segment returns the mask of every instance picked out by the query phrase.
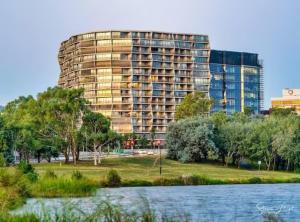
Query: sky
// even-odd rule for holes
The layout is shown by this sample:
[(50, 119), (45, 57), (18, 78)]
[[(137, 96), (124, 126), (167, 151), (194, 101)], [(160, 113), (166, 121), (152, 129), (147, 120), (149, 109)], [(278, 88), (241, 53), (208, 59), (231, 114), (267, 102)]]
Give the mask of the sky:
[(298, 66), (300, 62), (300, 1), (296, 0), (155, 0), (148, 1), (144, 0), (17, 0), (1, 0), (0, 15), (0, 105), (4, 105), (8, 102), (22, 95), (34, 95), (56, 85), (60, 71), (57, 59), (58, 50), (61, 42), (72, 35), (84, 32), (100, 30), (123, 29), (167, 31), (172, 32), (185, 32), (209, 35), (211, 49), (242, 51), (258, 53), (260, 57), (264, 62), (265, 86), (265, 108), (269, 108), (271, 97), (281, 96), (282, 88), (300, 88), (300, 72)]

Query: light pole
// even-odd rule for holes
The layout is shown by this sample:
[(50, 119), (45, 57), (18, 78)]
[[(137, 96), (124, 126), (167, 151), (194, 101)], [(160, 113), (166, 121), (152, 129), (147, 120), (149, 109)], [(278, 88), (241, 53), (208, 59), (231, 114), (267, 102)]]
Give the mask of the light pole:
[(160, 161), (159, 162), (160, 168), (159, 166), (160, 170), (160, 177), (162, 174), (162, 167), (161, 154), (161, 146), (160, 148), (161, 141), (159, 140), (157, 140), (157, 143), (156, 143), (159, 149)]

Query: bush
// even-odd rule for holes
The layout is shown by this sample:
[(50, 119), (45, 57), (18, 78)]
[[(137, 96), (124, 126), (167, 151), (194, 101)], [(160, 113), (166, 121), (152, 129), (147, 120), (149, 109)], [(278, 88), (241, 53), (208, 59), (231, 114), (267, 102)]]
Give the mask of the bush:
[(137, 180), (129, 180), (122, 182), (122, 185), (128, 187), (146, 186), (152, 186), (153, 184), (152, 182), (144, 180), (140, 180), (136, 179)]
[(29, 164), (25, 161), (23, 160), (22, 159), (18, 165), (18, 169), (24, 174), (26, 174), (30, 172), (34, 172), (34, 169), (31, 164)]
[(155, 179), (153, 182), (154, 185), (159, 186), (170, 186), (183, 185), (183, 183), (181, 179), (182, 178), (157, 178), (159, 179)]
[(6, 161), (4, 157), (3, 153), (0, 153), (0, 167), (5, 167), (6, 165)]
[(289, 178), (287, 182), (290, 183), (300, 183), (300, 178), (291, 178), (290, 180)]
[(253, 177), (251, 178), (247, 181), (251, 184), (258, 184), (262, 183), (262, 179), (258, 177)]
[(72, 176), (71, 175), (72, 179), (76, 180), (79, 180), (83, 178), (83, 176), (81, 172), (77, 170), (75, 171), (73, 171)]
[(28, 179), (32, 182), (36, 182), (38, 179), (38, 175), (35, 171), (35, 170), (32, 166), (32, 165), (27, 163), (27, 162), (22, 160), (22, 162), (21, 160), (18, 166), (18, 170), (23, 174), (26, 175)]
[(38, 179), (38, 174), (35, 172), (30, 172), (26, 174), (25, 174), (28, 179), (32, 182), (36, 182)]
[(112, 169), (112, 170), (109, 171), (107, 175), (107, 186), (112, 187), (117, 187), (121, 186), (121, 178), (118, 173), (117, 171)]
[(53, 170), (47, 170), (44, 175), (45, 178), (54, 179), (58, 178), (57, 177), (57, 176)]
[(294, 172), (300, 174), (300, 168), (298, 168), (294, 170)]
[(0, 172), (0, 184), (5, 187), (8, 186), (10, 186), (12, 183), (12, 179), (13, 181), (12, 175), (10, 175), (6, 169), (1, 169)]
[(29, 197), (30, 195), (30, 189), (31, 191), (30, 187), (31, 183), (30, 185), (30, 180), (25, 176), (21, 176), (23, 177), (19, 178), (15, 186), (16, 188), (18, 193), (23, 197)]

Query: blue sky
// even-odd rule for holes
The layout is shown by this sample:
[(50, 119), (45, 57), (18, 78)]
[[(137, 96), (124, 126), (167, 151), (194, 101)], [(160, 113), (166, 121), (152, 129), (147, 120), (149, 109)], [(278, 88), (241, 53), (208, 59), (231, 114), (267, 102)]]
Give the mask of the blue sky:
[(57, 54), (60, 42), (77, 33), (106, 29), (135, 29), (208, 34), (210, 38), (211, 48), (218, 49), (255, 52), (264, 60), (265, 86), (265, 108), (269, 107), (271, 97), (280, 96), (282, 88), (288, 87), (295, 88), (300, 88), (300, 72), (297, 66), (300, 62), (300, 1), (294, 0), (178, 0), (153, 0), (149, 1), (137, 0), (74, 0), (2, 0), (0, 10), (0, 25), (1, 29), (0, 42), (0, 104), (4, 105), (9, 101), (21, 95), (34, 95), (57, 83), (59, 68), (57, 61)]

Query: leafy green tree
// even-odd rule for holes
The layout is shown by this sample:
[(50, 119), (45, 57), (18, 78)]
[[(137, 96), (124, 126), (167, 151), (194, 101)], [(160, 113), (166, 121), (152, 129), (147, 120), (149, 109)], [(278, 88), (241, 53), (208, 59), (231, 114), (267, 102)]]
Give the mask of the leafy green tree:
[(229, 163), (236, 164), (239, 168), (240, 161), (244, 159), (247, 155), (247, 151), (249, 147), (250, 142), (249, 133), (251, 132), (251, 128), (252, 126), (248, 123), (243, 123), (236, 121), (231, 121), (221, 126), (220, 131), (221, 137), (224, 144), (226, 156), (225, 157), (225, 162), (227, 167)]
[(226, 154), (226, 149), (223, 136), (222, 137), (221, 129), (229, 120), (230, 119), (227, 114), (223, 111), (218, 111), (220, 112), (216, 112), (211, 115), (211, 119), (214, 125), (213, 134), (214, 132), (214, 142), (216, 146), (218, 149), (218, 156), (220, 160), (221, 158), (222, 163), (225, 164), (225, 159), (227, 152)]
[(187, 95), (185, 97), (180, 105), (176, 107), (175, 118), (177, 120), (178, 120), (199, 115), (207, 114), (210, 112), (210, 108), (212, 104), (213, 103), (211, 99), (207, 98), (204, 93), (200, 92), (195, 92)]
[(153, 127), (151, 127), (150, 135), (150, 139), (151, 149), (154, 149), (154, 144), (156, 136), (156, 129)]
[(137, 140), (137, 144), (139, 148), (145, 149), (149, 148), (150, 141), (147, 139), (145, 135), (141, 136), (139, 136)]
[(246, 116), (250, 116), (255, 114), (253, 108), (249, 107), (245, 107), (244, 109), (244, 113)]
[(268, 170), (270, 170), (273, 163), (276, 159), (276, 158), (278, 151), (278, 147), (279, 143), (275, 141), (277, 137), (280, 136), (280, 131), (278, 125), (279, 124), (276, 118), (266, 118), (261, 121), (257, 123), (253, 129), (252, 136), (254, 139), (252, 140), (251, 149), (252, 156), (250, 157), (260, 160), (262, 160), (265, 164)]
[(23, 159), (28, 162), (30, 156), (35, 150), (38, 146), (38, 141), (36, 137), (36, 128), (34, 116), (32, 114), (36, 102), (32, 96), (26, 97), (21, 97), (7, 104), (7, 105), (2, 113), (5, 122), (6, 128), (6, 142), (9, 147), (14, 150), (18, 151), (21, 160)]
[(271, 115), (276, 116), (282, 116), (282, 117), (290, 115), (295, 115), (295, 109), (293, 108), (272, 108), (271, 113)]
[(195, 117), (179, 121), (175, 123), (170, 124), (166, 137), (166, 147), (168, 150), (168, 158), (179, 160), (183, 162), (200, 162), (207, 159), (210, 151), (216, 152), (216, 148), (213, 139), (213, 124), (208, 120), (201, 117)]
[(73, 160), (74, 165), (79, 158), (78, 139), (78, 131), (80, 127), (80, 123), (82, 115), (86, 111), (88, 102), (83, 98), (83, 89), (63, 89), (59, 87), (52, 88), (48, 88), (45, 92), (39, 94), (37, 98), (37, 103), (35, 115), (36, 116), (36, 120), (41, 127), (39, 131), (40, 137), (41, 135), (49, 147), (49, 141), (52, 146), (56, 147), (64, 154), (65, 158), (65, 162), (68, 162), (70, 153), (72, 154)]
[[(110, 129), (110, 122), (106, 117), (99, 113), (95, 113), (90, 111), (87, 111), (84, 115), (82, 119), (82, 124), (81, 129), (84, 133), (84, 134), (88, 135), (88, 139), (91, 141), (94, 153), (94, 165), (97, 165), (97, 160), (96, 153), (99, 148), (99, 157), (100, 155), (101, 157), (102, 148), (105, 144), (109, 143), (110, 140), (114, 138), (114, 136)], [(101, 161), (100, 156), (98, 162), (101, 163)]]

